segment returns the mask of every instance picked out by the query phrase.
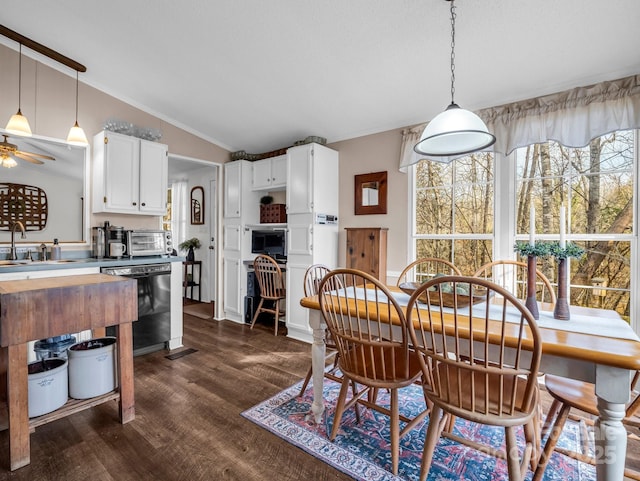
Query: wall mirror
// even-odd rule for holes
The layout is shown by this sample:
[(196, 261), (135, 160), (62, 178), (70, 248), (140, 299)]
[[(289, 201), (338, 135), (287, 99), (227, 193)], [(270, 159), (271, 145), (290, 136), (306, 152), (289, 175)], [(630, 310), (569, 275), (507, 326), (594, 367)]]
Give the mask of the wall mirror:
[[(8, 168), (0, 166), (0, 182), (5, 183), (22, 184), (37, 187), (46, 193), (48, 213), (46, 225), (40, 230), (28, 230), (23, 240), (18, 232), (15, 236), (16, 243), (24, 245), (38, 245), (43, 242), (50, 243), (57, 237), (61, 243), (89, 243), (89, 209), (86, 203), (88, 188), (87, 168), (89, 161), (89, 148), (71, 145), (61, 140), (37, 136), (23, 137), (7, 134), (7, 142), (16, 146), (19, 151), (42, 154), (54, 157), (56, 161), (44, 160), (44, 164), (37, 165), (18, 158), (14, 167)], [(0, 232), (0, 244), (10, 243), (11, 235), (8, 227), (1, 227)], [(0, 216), (9, 214), (0, 210)], [(7, 133), (0, 129), (0, 136)]]
[(196, 186), (191, 189), (191, 225), (201, 225), (205, 223), (204, 219), (205, 211), (205, 203), (204, 190), (202, 186)]
[(387, 171), (374, 173), (355, 175), (355, 215), (372, 214), (387, 214)]

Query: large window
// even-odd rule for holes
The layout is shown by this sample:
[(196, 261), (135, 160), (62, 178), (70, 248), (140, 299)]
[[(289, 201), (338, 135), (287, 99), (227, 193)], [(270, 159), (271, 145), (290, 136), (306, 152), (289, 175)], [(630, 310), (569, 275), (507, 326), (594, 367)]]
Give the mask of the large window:
[(416, 257), (431, 257), (444, 258), (453, 262), (463, 273), (472, 273), (478, 267), (491, 259), (494, 229), (494, 168), (493, 153), (477, 153), (447, 164), (428, 161), (422, 161), (417, 164), (415, 172), (415, 206), (414, 233)]
[[(614, 309), (627, 319), (630, 315), (631, 257), (634, 228), (634, 207), (635, 137), (633, 131), (620, 131), (595, 139), (585, 148), (567, 148), (555, 142), (532, 145), (515, 151), (517, 184), (517, 191), (515, 203), (517, 234), (528, 234), (530, 205), (535, 207), (537, 231), (542, 233), (541, 237), (557, 238), (559, 234), (559, 211), (561, 204), (567, 207), (567, 241), (573, 241), (585, 249), (585, 256), (570, 261), (571, 304)], [(555, 284), (557, 275), (554, 261), (548, 260), (543, 265), (544, 272)]]
[[(512, 247), (516, 240), (529, 240), (530, 206), (535, 206), (536, 238), (542, 240), (559, 240), (559, 208), (564, 205), (567, 213), (567, 240), (579, 245), (587, 251), (582, 258), (570, 261), (570, 303), (578, 305), (616, 309), (625, 319), (630, 317), (634, 277), (632, 265), (636, 247), (634, 226), (635, 182), (637, 143), (635, 131), (619, 131), (595, 139), (586, 148), (567, 148), (555, 142), (536, 144), (518, 149), (509, 156), (477, 153), (446, 164), (424, 160), (416, 164), (412, 177), (414, 190), (413, 257), (440, 257), (453, 261), (464, 273), (470, 275), (481, 265), (494, 259), (517, 259)], [(541, 263), (543, 271), (553, 283), (557, 283), (557, 270), (554, 259)]]

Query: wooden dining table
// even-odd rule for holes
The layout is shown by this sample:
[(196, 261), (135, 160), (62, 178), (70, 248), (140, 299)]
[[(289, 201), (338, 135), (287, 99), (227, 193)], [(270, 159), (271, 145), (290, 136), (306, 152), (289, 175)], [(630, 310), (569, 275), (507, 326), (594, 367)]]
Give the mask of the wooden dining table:
[[(554, 374), (593, 383), (598, 400), (599, 416), (595, 423), (596, 472), (598, 481), (622, 481), (626, 456), (627, 432), (622, 423), (626, 404), (630, 398), (631, 373), (640, 369), (640, 342), (625, 321), (612, 311), (571, 306), (570, 311), (572, 315), (602, 320), (602, 326), (611, 325), (631, 331), (631, 336), (613, 337), (572, 331), (571, 320), (565, 321), (561, 328), (549, 327), (540, 327), (542, 346), (541, 372)], [(301, 298), (300, 304), (309, 309), (309, 323), (314, 335), (311, 349), (313, 376), (313, 401), (310, 415), (317, 423), (321, 422), (324, 410), (323, 389), (325, 361), (325, 324), (320, 309), (318, 296)], [(354, 298), (349, 300), (347, 308), (355, 312), (355, 304), (365, 302)], [(404, 295), (396, 286), (389, 286), (389, 290), (399, 296)], [(389, 318), (391, 324), (399, 324), (399, 319)]]

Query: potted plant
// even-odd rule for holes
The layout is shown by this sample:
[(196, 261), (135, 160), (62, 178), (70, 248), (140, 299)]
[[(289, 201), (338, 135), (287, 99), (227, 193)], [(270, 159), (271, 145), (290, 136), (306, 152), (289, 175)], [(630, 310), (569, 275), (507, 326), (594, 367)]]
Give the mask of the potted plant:
[(196, 237), (186, 240), (179, 244), (179, 249), (183, 251), (187, 251), (186, 257), (187, 261), (194, 261), (195, 259), (194, 249), (199, 249), (201, 246), (200, 240)]

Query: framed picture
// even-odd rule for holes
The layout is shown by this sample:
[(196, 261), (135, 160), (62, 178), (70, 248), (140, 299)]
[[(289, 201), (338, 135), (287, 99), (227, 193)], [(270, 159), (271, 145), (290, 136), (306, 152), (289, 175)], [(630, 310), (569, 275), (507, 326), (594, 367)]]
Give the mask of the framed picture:
[(196, 186), (191, 189), (190, 199), (191, 197), (191, 225), (200, 225), (205, 224), (204, 216), (205, 214), (205, 203), (204, 190), (202, 186)]
[(376, 214), (387, 214), (387, 171), (365, 174), (355, 175), (355, 215)]

